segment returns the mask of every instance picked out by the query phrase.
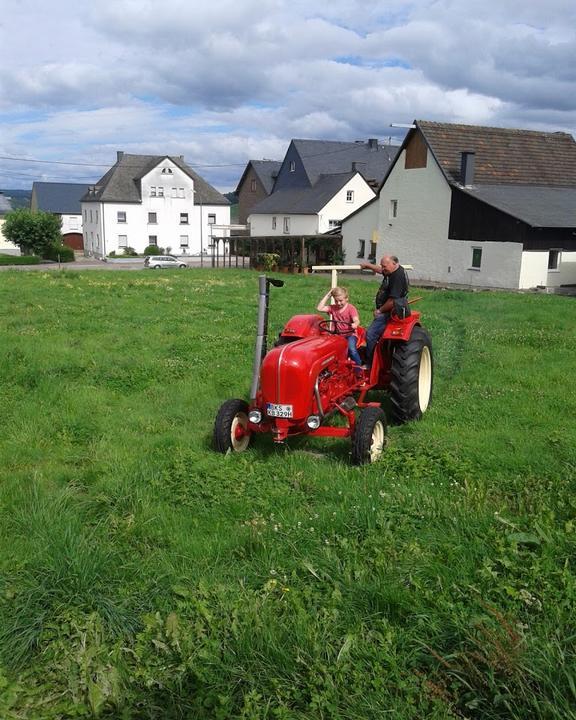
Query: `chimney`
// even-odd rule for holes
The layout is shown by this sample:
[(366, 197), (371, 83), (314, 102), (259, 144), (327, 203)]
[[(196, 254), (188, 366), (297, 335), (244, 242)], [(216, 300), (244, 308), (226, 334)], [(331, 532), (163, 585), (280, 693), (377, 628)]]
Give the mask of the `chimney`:
[(123, 157), (124, 156), (124, 152), (122, 151), (117, 151), (117, 162), (121, 162), (120, 161)]
[(474, 180), (475, 152), (471, 151), (465, 151), (461, 153), (461, 174), (460, 178), (462, 186), (471, 186)]
[(367, 142), (368, 148), (372, 150), (377, 150), (378, 148), (378, 139), (376, 138), (369, 138)]

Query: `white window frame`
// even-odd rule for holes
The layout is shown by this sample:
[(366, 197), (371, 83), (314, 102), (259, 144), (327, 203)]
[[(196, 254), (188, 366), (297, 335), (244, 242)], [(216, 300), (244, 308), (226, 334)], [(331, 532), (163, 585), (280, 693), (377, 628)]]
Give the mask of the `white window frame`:
[(216, 223), (216, 214), (214, 213), (209, 213), (207, 217), (207, 224), (210, 225), (215, 225)]
[(391, 199), (390, 201), (389, 214), (389, 218), (396, 218), (398, 215), (398, 200), (396, 199)]
[(291, 233), (290, 232), (290, 218), (289, 216), (283, 218), (283, 232), (287, 234)]
[(126, 211), (117, 211), (117, 222), (121, 224), (126, 224), (127, 222), (127, 215)]
[(157, 213), (155, 212), (148, 212), (148, 224), (156, 224), (158, 223), (157, 218)]
[(276, 216), (272, 216), (271, 224), (272, 230), (276, 230), (277, 226), (277, 218)]
[(328, 227), (332, 229), (337, 227), (340, 226), (341, 222), (341, 220), (333, 219), (329, 219), (328, 222)]
[(164, 197), (164, 187), (162, 186), (158, 186), (157, 191), (157, 197)]
[(156, 186), (150, 186), (150, 196), (152, 197), (156, 197), (157, 195), (157, 190)]
[(354, 191), (352, 190), (347, 190), (346, 193), (346, 202), (349, 203), (350, 203), (354, 202)]
[(183, 188), (178, 188), (178, 197), (181, 198), (185, 198), (185, 189)]
[(189, 246), (189, 236), (187, 235), (180, 235), (180, 247), (183, 248), (188, 248)]
[(118, 248), (123, 248), (128, 247), (128, 236), (126, 235), (118, 235)]
[(186, 211), (186, 213), (180, 213), (180, 225), (188, 225), (189, 223), (189, 215)]
[(359, 249), (357, 253), (357, 258), (359, 258), (364, 259), (366, 250), (366, 240), (364, 239), (358, 239), (359, 245)]

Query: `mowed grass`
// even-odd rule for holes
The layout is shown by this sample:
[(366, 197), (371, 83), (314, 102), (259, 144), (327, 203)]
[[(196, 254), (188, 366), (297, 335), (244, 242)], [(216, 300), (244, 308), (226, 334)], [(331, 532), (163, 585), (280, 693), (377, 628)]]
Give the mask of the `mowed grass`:
[[(0, 277), (0, 718), (348, 718), (576, 718), (575, 607), (576, 458), (575, 299), (553, 296), (418, 290), (425, 325), (432, 335), (436, 365), (434, 401), (422, 422), (390, 428), (390, 444), (382, 461), (370, 467), (350, 467), (346, 441), (295, 439), (282, 449), (261, 436), (247, 453), (222, 457), (210, 447), (214, 415), (224, 399), (246, 396), (250, 385), (257, 306), (257, 274), (249, 272), (196, 270), (168, 273), (64, 272), (47, 273), (4, 272)], [(329, 284), (327, 276), (284, 276), (286, 287), (271, 290), (270, 331), (272, 338), (292, 314), (312, 311)], [(345, 282), (366, 323), (377, 283), (353, 278)]]

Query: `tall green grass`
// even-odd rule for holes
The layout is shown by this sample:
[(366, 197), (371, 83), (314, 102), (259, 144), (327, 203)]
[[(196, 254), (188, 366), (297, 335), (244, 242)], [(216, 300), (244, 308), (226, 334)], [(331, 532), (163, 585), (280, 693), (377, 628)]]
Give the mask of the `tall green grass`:
[[(246, 396), (250, 384), (258, 277), (251, 272), (191, 270), (172, 274), (92, 272), (3, 273), (0, 279), (0, 408), (0, 717), (13, 718), (462, 718), (574, 718), (576, 703), (574, 604), (576, 393), (572, 378), (575, 346), (574, 299), (537, 295), (424, 291), (418, 307), (432, 336), (436, 363), (434, 403), (422, 422), (390, 429), (390, 445), (382, 461), (370, 467), (351, 468), (346, 441), (295, 439), (283, 449), (260, 437), (246, 454), (222, 457), (211, 449), (212, 422), (221, 401)], [(291, 277), (283, 289), (272, 289), (271, 335), (292, 313), (312, 310), (328, 284), (326, 277)], [(346, 283), (366, 322), (377, 283), (354, 278)]]

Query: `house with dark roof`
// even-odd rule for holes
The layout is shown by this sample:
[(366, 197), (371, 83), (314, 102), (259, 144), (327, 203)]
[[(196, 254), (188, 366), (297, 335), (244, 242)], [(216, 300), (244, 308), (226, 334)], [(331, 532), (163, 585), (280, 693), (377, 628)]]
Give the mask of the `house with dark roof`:
[(235, 191), (238, 197), (238, 224), (245, 225), (254, 206), (269, 195), (272, 191), (274, 183), (281, 166), (281, 161), (263, 160), (250, 160), (245, 169)]
[(384, 177), (397, 151), (396, 146), (382, 145), (375, 139), (364, 142), (344, 142), (295, 139), (291, 142), (275, 179), (271, 193), (252, 208), (249, 218), (251, 236), (315, 235), (324, 233), (339, 227), (342, 219), (375, 196), (375, 190)]
[(219, 237), (229, 232), (226, 227), (230, 225), (230, 205), (228, 200), (187, 165), (182, 157), (139, 155), (118, 152), (116, 162), (104, 176), (86, 192), (82, 199), (85, 253), (103, 258), (113, 251), (120, 254), (129, 246), (141, 254), (148, 245), (157, 245), (171, 252), (183, 255), (207, 254), (212, 242), (214, 226), (218, 226)]
[(440, 123), (419, 120), (410, 129), (375, 198), (346, 219), (342, 224), (343, 247), (350, 257), (362, 258), (370, 251), (373, 256), (390, 253), (413, 265), (413, 279), (451, 284), (518, 289), (576, 284), (576, 143), (570, 134)]
[(89, 188), (89, 184), (46, 182), (33, 182), (30, 205), (31, 210), (48, 212), (60, 216), (62, 231), (63, 243), (76, 250), (83, 250), (82, 220), (81, 199)]

